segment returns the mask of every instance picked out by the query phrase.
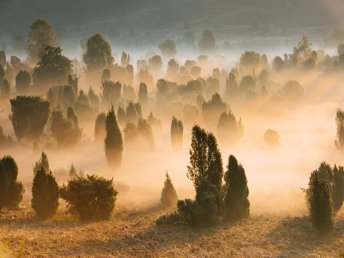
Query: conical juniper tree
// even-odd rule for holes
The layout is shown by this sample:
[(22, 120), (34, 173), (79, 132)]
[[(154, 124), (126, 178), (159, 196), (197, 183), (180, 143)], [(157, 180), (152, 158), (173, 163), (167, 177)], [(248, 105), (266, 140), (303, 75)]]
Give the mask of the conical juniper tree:
[(32, 197), (31, 204), (33, 209), (38, 217), (42, 219), (47, 219), (55, 215), (58, 208), (59, 188), (54, 176), (53, 176), (51, 171), (47, 173), (42, 166), (37, 172), (34, 178), (32, 188)]
[(171, 127), (171, 142), (173, 150), (177, 151), (180, 150), (181, 150), (183, 143), (183, 126), (182, 121), (178, 120), (178, 119), (174, 117), (172, 118)]
[(105, 129), (106, 115), (105, 113), (101, 113), (97, 116), (95, 124), (95, 138), (97, 142), (103, 142), (105, 138), (106, 131)]
[(121, 165), (122, 156), (123, 148), (123, 141), (121, 132), (118, 125), (113, 106), (112, 106), (106, 117), (106, 136), (104, 141), (105, 145), (105, 153), (107, 161), (109, 166), (114, 169), (118, 169)]
[(16, 163), (11, 156), (4, 156), (0, 161), (0, 212), (4, 208), (11, 209), (16, 208), (22, 200), (24, 192), (24, 188), (21, 182), (17, 182), (18, 168)]
[(37, 172), (43, 168), (44, 171), (50, 171), (50, 169), (48, 157), (46, 154), (47, 153), (42, 152), (41, 155), (40, 161), (39, 159), (35, 164), (33, 169), (34, 173), (34, 177), (37, 173)]
[(335, 142), (336, 147), (339, 149), (343, 149), (344, 147), (344, 112), (343, 110), (339, 108), (337, 111), (336, 116), (337, 134), (337, 138)]
[(250, 203), (248, 199), (249, 191), (247, 184), (247, 180), (244, 169), (241, 164), (239, 164), (236, 158), (232, 155), (229, 155), (227, 170), (224, 176), (225, 183), (224, 212), (224, 216), (226, 220), (238, 220), (248, 218), (249, 214)]
[(18, 140), (25, 138), (28, 140), (33, 140), (37, 141), (42, 134), (44, 127), (48, 120), (50, 110), (49, 109), (50, 105), (49, 102), (45, 101), (40, 97), (28, 96), (18, 96), (14, 99), (10, 100), (12, 112), (10, 115), (10, 119), (12, 122), (13, 127)]
[(332, 188), (333, 208), (336, 213), (341, 207), (342, 207), (344, 199), (344, 168), (341, 166), (337, 166), (335, 165), (333, 169), (333, 178), (334, 184)]
[(172, 207), (176, 205), (177, 203), (178, 197), (177, 193), (175, 189), (168, 173), (167, 171), (165, 180), (164, 182), (164, 186), (161, 195), (161, 204), (165, 207)]
[(326, 163), (322, 163), (319, 169), (312, 172), (309, 182), (309, 187), (306, 191), (306, 198), (308, 209), (309, 209), (310, 217), (313, 227), (321, 233), (325, 233), (331, 230), (333, 226), (334, 222), (333, 213), (333, 209), (331, 193), (331, 186), (328, 180), (329, 171), (329, 167)]

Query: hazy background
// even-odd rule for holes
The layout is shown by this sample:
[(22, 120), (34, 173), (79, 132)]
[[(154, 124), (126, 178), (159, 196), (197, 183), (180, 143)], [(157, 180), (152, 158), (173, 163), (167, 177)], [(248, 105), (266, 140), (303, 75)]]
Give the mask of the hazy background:
[(177, 43), (177, 51), (182, 52), (183, 36), (185, 32), (193, 32), (197, 41), (203, 30), (208, 28), (214, 32), (221, 55), (228, 52), (233, 55), (248, 49), (265, 52), (280, 53), (282, 48), (290, 48), (296, 44), (302, 34), (307, 34), (315, 46), (334, 47), (339, 42), (344, 40), (344, 6), (341, 0), (214, 0), (96, 0), (4, 0), (0, 0), (0, 42), (4, 48), (11, 52), (24, 53), (24, 42), (29, 31), (29, 27), (33, 20), (39, 17), (48, 19), (52, 23), (65, 52), (68, 56), (79, 56), (81, 52), (81, 45), (91, 35), (95, 32), (100, 32), (112, 43), (114, 52), (127, 51), (141, 55), (150, 50), (157, 50), (158, 43), (168, 38), (174, 39)]

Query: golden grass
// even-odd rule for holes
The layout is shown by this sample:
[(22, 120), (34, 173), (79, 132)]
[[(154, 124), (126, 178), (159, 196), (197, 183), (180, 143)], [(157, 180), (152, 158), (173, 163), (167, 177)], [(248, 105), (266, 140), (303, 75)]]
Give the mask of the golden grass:
[(119, 208), (109, 221), (86, 223), (82, 222), (71, 216), (64, 213), (58, 213), (53, 219), (43, 222), (38, 220), (28, 208), (0, 214), (0, 257), (124, 257), (320, 257), (338, 257), (344, 254), (344, 219), (342, 215), (337, 218), (335, 227), (332, 233), (325, 237), (318, 236), (313, 230), (307, 217), (287, 217), (252, 215), (248, 220), (234, 224), (226, 224), (211, 228), (192, 228), (182, 224), (156, 227), (155, 221), (158, 217), (166, 212), (155, 206), (155, 207), (128, 210)]

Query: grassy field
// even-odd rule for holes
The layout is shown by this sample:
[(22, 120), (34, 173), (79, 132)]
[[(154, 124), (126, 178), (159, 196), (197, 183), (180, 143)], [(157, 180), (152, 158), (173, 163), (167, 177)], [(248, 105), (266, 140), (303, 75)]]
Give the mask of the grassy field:
[(84, 223), (62, 211), (51, 220), (44, 222), (37, 220), (31, 210), (27, 208), (0, 214), (0, 257), (337, 257), (344, 256), (344, 215), (339, 215), (336, 220), (335, 228), (331, 234), (325, 237), (316, 236), (307, 217), (281, 217), (269, 215), (265, 216), (252, 214), (248, 220), (235, 224), (226, 224), (211, 228), (196, 229), (182, 224), (156, 227), (155, 221), (158, 217), (167, 212), (155, 206), (145, 208), (127, 210), (118, 206), (111, 220), (102, 222)]

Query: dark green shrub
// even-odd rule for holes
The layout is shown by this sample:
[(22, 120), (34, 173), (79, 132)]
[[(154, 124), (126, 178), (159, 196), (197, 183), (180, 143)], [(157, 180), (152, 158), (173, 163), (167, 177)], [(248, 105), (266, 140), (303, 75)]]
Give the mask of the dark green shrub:
[(306, 192), (306, 198), (312, 224), (315, 229), (322, 233), (326, 233), (332, 229), (334, 221), (333, 214), (333, 210), (331, 192), (331, 186), (327, 178), (328, 168), (329, 167), (326, 163), (322, 163), (319, 169), (314, 171), (311, 175), (309, 182), (309, 187)]
[(32, 197), (31, 204), (33, 209), (39, 218), (46, 219), (54, 216), (58, 208), (59, 188), (54, 176), (53, 177), (52, 172), (47, 173), (42, 166), (42, 168), (38, 170), (35, 176), (33, 181), (32, 192)]
[(175, 206), (178, 200), (178, 196), (176, 191), (170, 178), (168, 174), (169, 173), (166, 173), (166, 177), (161, 195), (161, 204), (165, 207), (171, 207)]
[(177, 119), (174, 117), (172, 118), (171, 127), (171, 140), (172, 148), (175, 150), (179, 150), (182, 148), (183, 142), (183, 126), (182, 121)]
[(247, 184), (247, 180), (244, 169), (240, 163), (239, 165), (236, 158), (232, 155), (230, 155), (228, 162), (227, 170), (224, 177), (225, 181), (225, 192), (224, 205), (225, 209), (224, 216), (227, 220), (238, 220), (248, 218), (249, 214), (250, 203), (248, 199), (249, 191)]
[(88, 175), (85, 177), (77, 177), (73, 179), (68, 181), (68, 184), (62, 187), (60, 193), (61, 197), (70, 205), (70, 209), (78, 214), (81, 220), (104, 220), (109, 219), (113, 210), (115, 206), (115, 202), (117, 193), (113, 186), (113, 180), (108, 180), (104, 178), (93, 175)]
[(24, 190), (23, 185), (19, 182), (17, 182), (18, 168), (14, 160), (11, 156), (4, 156), (0, 161), (0, 212), (4, 208), (11, 209), (16, 208), (19, 204), (23, 198)]
[(47, 155), (43, 152), (42, 151), (40, 160), (38, 160), (35, 164), (33, 169), (34, 175), (35, 176), (39, 170), (43, 168), (44, 171), (50, 171), (49, 161)]
[(12, 122), (13, 127), (18, 140), (25, 138), (29, 140), (38, 140), (42, 134), (44, 127), (47, 122), (49, 115), (49, 108), (50, 104), (46, 101), (39, 97), (29, 96), (18, 96), (14, 99), (10, 100), (12, 111), (10, 118)]
[(106, 117), (106, 136), (104, 141), (105, 145), (105, 153), (107, 161), (110, 167), (114, 169), (118, 169), (119, 168), (121, 164), (123, 148), (123, 144), (122, 135), (119, 127), (117, 121), (114, 111), (113, 106), (108, 113)]

